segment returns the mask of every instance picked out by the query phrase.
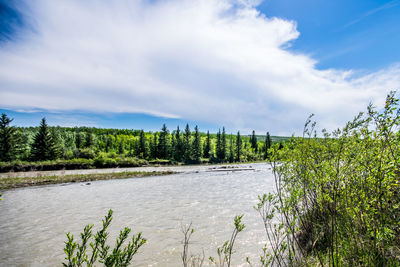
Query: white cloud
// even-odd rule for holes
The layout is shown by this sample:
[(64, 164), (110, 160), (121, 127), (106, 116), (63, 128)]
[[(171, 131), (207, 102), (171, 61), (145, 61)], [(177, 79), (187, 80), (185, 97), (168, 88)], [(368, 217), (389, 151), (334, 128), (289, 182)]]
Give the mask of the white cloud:
[(354, 76), (352, 71), (330, 70), (317, 70), (313, 59), (306, 55), (292, 53), (284, 49), (299, 36), (295, 22), (276, 18), (270, 18), (258, 12), (254, 7), (260, 1), (248, 0), (230, 1), (226, 0), (106, 1), (52, 1), (27, 1), (28, 8), (23, 11), (32, 24), (35, 31), (24, 31), (19, 41), (9, 43), (0, 48), (0, 108), (38, 108), (58, 111), (67, 110), (80, 110), (108, 112), (138, 112), (161, 116), (205, 121), (244, 131), (267, 129), (276, 134), (290, 134), (301, 129), (304, 121), (310, 113), (315, 113), (321, 126), (331, 128), (339, 126), (365, 108), (369, 102), (382, 103), (388, 91), (400, 86), (400, 65), (395, 65), (384, 70), (359, 77)]

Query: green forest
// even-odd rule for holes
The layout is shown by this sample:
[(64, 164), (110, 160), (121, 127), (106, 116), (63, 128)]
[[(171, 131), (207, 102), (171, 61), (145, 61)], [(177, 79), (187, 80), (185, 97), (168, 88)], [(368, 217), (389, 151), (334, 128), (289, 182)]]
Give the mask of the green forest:
[(270, 136), (268, 132), (264, 135), (256, 135), (254, 130), (251, 135), (241, 135), (239, 131), (234, 134), (226, 132), (224, 126), (217, 133), (201, 132), (197, 126), (190, 130), (188, 123), (184, 129), (177, 128), (170, 131), (164, 123), (160, 131), (155, 132), (140, 130), (94, 128), (84, 127), (71, 127), (49, 126), (45, 118), (41, 120), (40, 125), (36, 127), (20, 127), (12, 126), (13, 119), (2, 113), (0, 121), (0, 170), (5, 171), (16, 170), (77, 168), (108, 167), (127, 167), (140, 166), (148, 164), (186, 164), (240, 162), (258, 161), (267, 159), (268, 155), (267, 151), (274, 142), (281, 142), (282, 138)]

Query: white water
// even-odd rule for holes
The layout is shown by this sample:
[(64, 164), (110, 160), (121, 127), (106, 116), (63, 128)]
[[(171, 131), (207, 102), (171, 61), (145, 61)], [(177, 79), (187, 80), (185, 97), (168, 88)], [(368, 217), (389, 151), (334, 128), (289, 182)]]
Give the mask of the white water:
[(233, 266), (244, 265), (244, 260), (248, 255), (253, 262), (257, 261), (265, 240), (265, 235), (261, 219), (253, 207), (257, 202), (258, 194), (273, 192), (273, 175), (265, 163), (237, 165), (235, 167), (252, 169), (237, 171), (211, 171), (210, 167), (198, 166), (183, 167), (184, 172), (175, 175), (91, 182), (90, 185), (79, 183), (23, 188), (3, 192), (3, 199), (0, 203), (0, 266), (60, 266), (65, 256), (63, 250), (66, 232), (72, 232), (76, 238), (86, 224), (93, 223), (96, 229), (101, 225), (101, 220), (110, 208), (114, 210), (114, 219), (110, 227), (112, 246), (119, 231), (125, 226), (132, 228), (133, 233), (141, 232), (148, 241), (133, 259), (133, 266), (182, 266), (180, 256), (183, 236), (180, 230), (181, 223), (192, 223), (195, 229), (189, 249), (191, 254), (201, 253), (203, 248), (207, 259), (216, 255), (216, 248), (229, 239), (233, 228), (233, 216), (244, 213), (243, 221), (246, 225), (244, 232), (240, 233), (235, 246), (236, 250), (233, 259)]

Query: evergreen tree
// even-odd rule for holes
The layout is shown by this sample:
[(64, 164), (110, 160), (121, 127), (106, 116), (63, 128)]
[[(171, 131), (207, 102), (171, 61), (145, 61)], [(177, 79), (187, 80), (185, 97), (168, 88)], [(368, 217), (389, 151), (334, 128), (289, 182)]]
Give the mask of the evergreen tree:
[(230, 163), (231, 161), (231, 164), (234, 160), (235, 156), (234, 148), (233, 137), (232, 132), (230, 135), (230, 140), (229, 153), (229, 157), (228, 159)]
[(76, 147), (78, 150), (82, 148), (83, 142), (82, 137), (79, 131), (78, 131), (76, 132), (75, 133), (75, 143)]
[(269, 156), (268, 150), (271, 146), (271, 140), (269, 132), (267, 132), (265, 141), (264, 146), (264, 160), (270, 157)]
[(0, 161), (10, 161), (16, 158), (17, 151), (17, 147), (18, 139), (17, 132), (15, 127), (8, 125), (14, 120), (9, 118), (8, 118), (6, 114), (2, 113), (0, 120)]
[(94, 144), (93, 138), (93, 134), (89, 131), (86, 132), (85, 141), (85, 148), (91, 148)]
[(184, 137), (184, 161), (186, 162), (190, 162), (191, 150), (191, 133), (188, 123), (185, 128)]
[(175, 159), (175, 155), (176, 151), (175, 153), (176, 145), (175, 132), (174, 130), (171, 134), (171, 138), (170, 151), (170, 159), (173, 160)]
[(131, 157), (136, 155), (137, 156), (135, 153), (139, 150), (137, 147), (138, 146), (136, 142), (134, 141), (136, 140), (129, 140), (129, 151), (128, 155)]
[(55, 159), (59, 158), (62, 154), (62, 149), (60, 137), (59, 131), (60, 130), (53, 127), (51, 128), (50, 129), (50, 134), (53, 145), (53, 149), (50, 150), (50, 157), (51, 159)]
[(113, 135), (109, 134), (108, 133), (106, 140), (106, 151), (107, 153), (111, 150), (113, 149), (115, 141), (115, 137)]
[(241, 153), (242, 142), (239, 130), (237, 133), (236, 144), (236, 161), (240, 161)]
[(201, 152), (201, 140), (197, 124), (195, 127), (194, 138), (192, 146), (192, 157), (193, 161), (198, 162), (200, 162)]
[(221, 161), (222, 153), (222, 146), (221, 137), (221, 133), (220, 128), (217, 134), (216, 147), (216, 152), (215, 150), (216, 156), (216, 158), (219, 160), (217, 161)]
[(150, 147), (150, 151), (151, 157), (152, 158), (154, 159), (158, 157), (157, 145), (157, 141), (158, 135), (157, 133), (154, 133), (152, 137), (151, 135)]
[(257, 140), (254, 129), (252, 132), (252, 135), (250, 139), (251, 148), (254, 149), (255, 153), (256, 152), (258, 151)]
[(211, 142), (210, 135), (209, 131), (207, 131), (207, 135), (206, 140), (204, 147), (203, 156), (205, 158), (210, 158)]
[(43, 118), (41, 122), (40, 127), (38, 132), (34, 137), (34, 141), (31, 148), (31, 155), (32, 159), (36, 161), (49, 160), (55, 159), (54, 156), (56, 154), (54, 151), (55, 147), (54, 140), (53, 140), (48, 128), (45, 117)]
[(119, 155), (123, 155), (124, 153), (124, 149), (125, 143), (124, 139), (120, 139), (118, 143), (118, 153)]
[(226, 137), (225, 128), (223, 127), (221, 138), (221, 161), (225, 161), (226, 155)]
[(175, 144), (174, 155), (174, 159), (178, 161), (182, 161), (183, 160), (185, 148), (184, 147), (184, 142), (182, 139), (180, 129), (178, 125), (175, 134)]
[(147, 157), (146, 148), (146, 140), (144, 131), (143, 128), (140, 132), (139, 138), (138, 153), (138, 157), (142, 158), (146, 158)]
[(158, 154), (161, 159), (168, 159), (169, 153), (169, 142), (168, 137), (169, 133), (165, 124), (163, 124), (163, 126), (159, 136), (158, 149)]

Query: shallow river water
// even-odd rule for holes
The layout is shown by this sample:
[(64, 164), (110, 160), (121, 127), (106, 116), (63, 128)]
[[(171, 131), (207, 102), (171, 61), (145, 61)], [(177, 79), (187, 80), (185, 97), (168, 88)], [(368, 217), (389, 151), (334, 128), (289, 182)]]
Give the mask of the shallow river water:
[(180, 231), (181, 224), (186, 224), (191, 222), (196, 232), (192, 235), (189, 254), (200, 254), (204, 250), (205, 257), (216, 256), (216, 248), (230, 238), (233, 227), (233, 216), (244, 213), (243, 221), (246, 225), (245, 230), (238, 235), (232, 266), (243, 266), (247, 255), (253, 262), (257, 261), (265, 240), (265, 235), (261, 218), (253, 208), (259, 194), (272, 192), (274, 181), (269, 165), (263, 163), (235, 165), (236, 171), (232, 171), (208, 166), (197, 166), (183, 167), (184, 172), (167, 176), (156, 176), (152, 177), (102, 181), (33, 187), (3, 191), (3, 199), (0, 203), (0, 266), (60, 266), (65, 256), (63, 250), (66, 232), (72, 232), (76, 238), (86, 224), (93, 223), (96, 230), (101, 224), (101, 220), (110, 208), (114, 210), (114, 218), (109, 229), (112, 246), (120, 229), (126, 226), (132, 228), (133, 233), (141, 232), (148, 241), (133, 258), (133, 266), (181, 266), (181, 257), (183, 235)]

